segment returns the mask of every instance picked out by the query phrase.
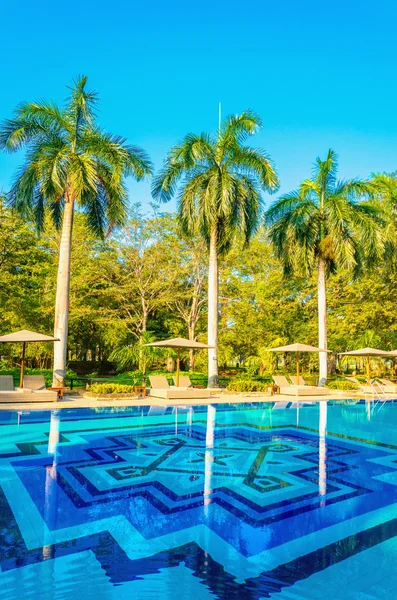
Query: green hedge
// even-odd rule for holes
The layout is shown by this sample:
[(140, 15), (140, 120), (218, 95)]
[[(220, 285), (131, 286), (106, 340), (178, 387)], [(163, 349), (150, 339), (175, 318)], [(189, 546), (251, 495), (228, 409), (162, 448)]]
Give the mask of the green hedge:
[(242, 378), (233, 378), (228, 384), (227, 389), (232, 391), (241, 392), (261, 392), (267, 391), (268, 384), (254, 379)]
[(341, 380), (336, 379), (335, 380), (331, 380), (327, 382), (327, 387), (331, 388), (329, 389), (344, 390), (348, 391), (351, 390), (356, 390), (358, 389), (358, 385), (352, 382), (346, 380), (340, 379)]
[(89, 387), (89, 392), (100, 394), (118, 394), (129, 393), (129, 394), (133, 393), (133, 386), (114, 383), (95, 383)]

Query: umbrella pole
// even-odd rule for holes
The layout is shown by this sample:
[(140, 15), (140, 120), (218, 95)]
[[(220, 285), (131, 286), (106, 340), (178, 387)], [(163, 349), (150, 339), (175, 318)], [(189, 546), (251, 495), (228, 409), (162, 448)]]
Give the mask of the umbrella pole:
[(297, 378), (297, 385), (300, 385), (300, 358), (299, 351), (297, 351), (296, 354), (296, 360)]
[(180, 365), (180, 347), (178, 347), (177, 364), (176, 384), (177, 387), (179, 387), (179, 383)]
[(368, 354), (367, 356), (367, 379), (369, 386), (370, 384), (370, 358)]
[(23, 342), (22, 355), (21, 365), (20, 378), (20, 385), (21, 389), (23, 387), (24, 371), (25, 356), (26, 346), (26, 342)]

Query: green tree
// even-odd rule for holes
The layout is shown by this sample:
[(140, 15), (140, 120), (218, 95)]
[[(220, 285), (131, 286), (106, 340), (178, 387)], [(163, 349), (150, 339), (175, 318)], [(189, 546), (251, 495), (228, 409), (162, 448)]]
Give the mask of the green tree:
[[(356, 274), (360, 272), (365, 261), (372, 262), (379, 258), (383, 247), (379, 215), (375, 207), (361, 201), (370, 197), (373, 190), (370, 183), (356, 179), (345, 181), (337, 181), (338, 162), (336, 154), (330, 149), (325, 161), (316, 159), (312, 178), (304, 180), (296, 191), (284, 195), (274, 202), (267, 212), (267, 221), (270, 226), (270, 234), (277, 255), (283, 263), (285, 273), (302, 270), (308, 274), (317, 268), (318, 332), (319, 347), (327, 349), (327, 318), (326, 279), (327, 273), (334, 273), (341, 267), (353, 270)], [(327, 380), (327, 353), (319, 353), (320, 371), (319, 382), (322, 386)]]
[(175, 219), (172, 215), (157, 215), (152, 218), (146, 218), (140, 211), (140, 207), (136, 206), (132, 217), (113, 239), (111, 244), (114, 250), (114, 258), (105, 275), (113, 297), (115, 301), (114, 310), (124, 322), (126, 334), (132, 334), (138, 340), (146, 330), (153, 330), (150, 321), (158, 310), (165, 306), (174, 299), (175, 291), (175, 284), (179, 275), (181, 259), (180, 254), (180, 240), (176, 232)]
[(262, 207), (261, 191), (274, 191), (278, 185), (278, 178), (271, 159), (265, 152), (246, 146), (245, 141), (262, 125), (259, 117), (251, 111), (245, 111), (240, 115), (228, 117), (221, 124), (217, 135), (203, 133), (199, 135), (189, 134), (169, 151), (163, 168), (154, 179), (152, 190), (154, 198), (168, 202), (175, 194), (180, 183), (178, 215), (183, 233), (187, 236), (201, 235), (209, 248), (208, 297), (208, 344), (214, 348), (208, 351), (209, 387), (216, 385), (218, 377), (218, 348), (219, 286), (218, 265), (219, 257), (225, 256), (232, 246), (237, 231), (241, 232), (247, 245), (258, 226)]
[(55, 344), (54, 357), (54, 385), (64, 385), (66, 365), (69, 309), (70, 261), (73, 218), (75, 204), (86, 213), (89, 225), (96, 235), (103, 237), (110, 228), (122, 224), (126, 216), (127, 194), (124, 181), (126, 176), (132, 175), (138, 180), (151, 173), (151, 164), (147, 156), (141, 149), (126, 144), (124, 139), (103, 132), (96, 123), (95, 105), (98, 95), (86, 89), (87, 78), (83, 76), (76, 80), (64, 107), (60, 108), (52, 102), (32, 102), (24, 103), (16, 108), (13, 118), (2, 123), (0, 130), (0, 148), (10, 152), (16, 151), (23, 147), (27, 147), (26, 162), (18, 173), (9, 196), (11, 205), (24, 215), (33, 216), (39, 229), (43, 228), (46, 209), (50, 212), (56, 227), (62, 227), (60, 242), (55, 309), (54, 335), (61, 340)]

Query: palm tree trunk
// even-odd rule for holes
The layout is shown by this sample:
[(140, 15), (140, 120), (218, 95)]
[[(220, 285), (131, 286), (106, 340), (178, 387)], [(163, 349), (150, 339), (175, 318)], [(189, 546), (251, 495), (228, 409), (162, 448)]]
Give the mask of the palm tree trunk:
[(64, 386), (65, 384), (68, 330), (69, 304), (70, 276), (70, 267), (71, 245), (74, 205), (74, 197), (69, 194), (65, 203), (60, 244), (55, 310), (54, 334), (60, 341), (54, 343), (54, 356), (53, 387)]
[[(323, 258), (319, 258), (318, 265), (318, 324), (319, 346), (321, 348), (327, 349), (327, 330), (326, 299), (326, 285), (325, 262)], [(319, 352), (319, 385), (321, 386), (325, 385), (327, 378), (327, 352)]]
[(214, 346), (208, 350), (208, 387), (216, 387), (218, 384), (218, 266), (217, 243), (217, 237), (216, 232), (212, 232), (210, 239), (209, 266), (208, 283), (208, 345)]

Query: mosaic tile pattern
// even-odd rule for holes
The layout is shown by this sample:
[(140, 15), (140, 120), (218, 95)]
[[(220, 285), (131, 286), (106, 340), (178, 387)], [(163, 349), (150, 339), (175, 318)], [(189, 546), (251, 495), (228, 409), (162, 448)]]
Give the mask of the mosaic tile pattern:
[[(82, 592), (89, 598), (179, 598), (182, 580), (184, 597), (231, 599), (294, 598), (327, 597), (316, 584), (332, 570), (337, 573), (350, 561), (365, 560), (366, 553), (393, 542), (397, 532), (397, 447), (390, 443), (397, 428), (397, 407), (394, 403), (377, 412), (363, 404), (348, 407), (322, 404), (274, 411), (271, 405), (204, 407), (176, 411), (171, 408), (162, 415), (152, 415), (147, 406), (118, 411), (67, 410), (0, 415), (0, 600), (19, 598), (67, 598)], [(385, 421), (389, 422), (389, 440), (384, 430)]]

